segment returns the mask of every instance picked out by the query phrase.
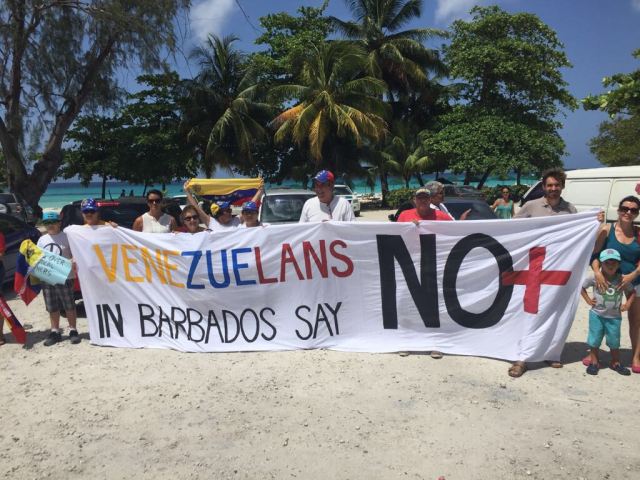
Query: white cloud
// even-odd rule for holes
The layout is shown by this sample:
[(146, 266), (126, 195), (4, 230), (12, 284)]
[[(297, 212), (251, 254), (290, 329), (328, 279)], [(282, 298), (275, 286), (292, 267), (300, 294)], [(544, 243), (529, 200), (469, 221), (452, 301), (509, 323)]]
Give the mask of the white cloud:
[(209, 34), (214, 34), (221, 35), (225, 24), (229, 21), (229, 17), (234, 13), (235, 0), (198, 0), (192, 5), (189, 16), (191, 29), (197, 39), (201, 42), (205, 40)]
[(468, 17), (469, 10), (475, 5), (481, 3), (477, 0), (437, 0), (437, 5), (435, 15), (436, 22), (441, 23), (447, 23), (455, 19), (464, 18)]
[(632, 4), (633, 8), (639, 11), (640, 11), (640, 0), (632, 0)]

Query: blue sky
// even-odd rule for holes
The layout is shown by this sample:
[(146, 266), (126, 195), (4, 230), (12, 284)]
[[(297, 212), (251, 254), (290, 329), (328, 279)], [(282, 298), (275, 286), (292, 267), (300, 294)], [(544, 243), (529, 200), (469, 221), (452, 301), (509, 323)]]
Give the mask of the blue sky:
[[(405, 28), (428, 27), (447, 28), (451, 21), (460, 18), (468, 18), (468, 11), (474, 5), (497, 4), (509, 12), (527, 11), (535, 14), (556, 31), (565, 48), (568, 58), (574, 67), (563, 72), (572, 94), (578, 98), (602, 91), (601, 78), (619, 72), (628, 72), (640, 68), (640, 62), (633, 59), (630, 52), (640, 47), (640, 0), (505, 0), (497, 1), (457, 0), (424, 0), (423, 16)], [(323, 0), (193, 0), (193, 6), (185, 25), (183, 50), (187, 52), (210, 33), (221, 35), (234, 34), (240, 38), (239, 47), (247, 52), (258, 49), (253, 43), (257, 35), (253, 27), (259, 28), (259, 17), (271, 13), (285, 11), (294, 14), (299, 5), (320, 6)], [(567, 144), (567, 155), (564, 159), (566, 168), (584, 168), (600, 166), (587, 147), (588, 140), (596, 134), (599, 123), (606, 119), (606, 115), (599, 112), (586, 112), (580, 109), (573, 112), (567, 112), (561, 134)], [(327, 13), (343, 19), (350, 19), (344, 0), (330, 0)], [(178, 59), (176, 67), (183, 77), (191, 77), (198, 69), (183, 59)], [(442, 40), (433, 42), (432, 47), (440, 47)], [(243, 15), (241, 6), (248, 18)]]

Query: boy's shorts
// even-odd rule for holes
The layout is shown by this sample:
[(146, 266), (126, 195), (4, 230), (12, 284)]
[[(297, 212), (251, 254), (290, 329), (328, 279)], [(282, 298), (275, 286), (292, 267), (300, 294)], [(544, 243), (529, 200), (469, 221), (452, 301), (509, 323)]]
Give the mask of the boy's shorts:
[(589, 312), (589, 332), (587, 342), (590, 347), (595, 348), (599, 348), (601, 344), (603, 337), (606, 336), (606, 345), (612, 350), (620, 349), (621, 323), (621, 317), (611, 318), (602, 317), (591, 310)]
[(50, 313), (71, 310), (75, 309), (74, 290), (73, 292), (74, 280), (69, 278), (64, 285), (50, 285), (44, 284), (42, 287), (46, 310)]

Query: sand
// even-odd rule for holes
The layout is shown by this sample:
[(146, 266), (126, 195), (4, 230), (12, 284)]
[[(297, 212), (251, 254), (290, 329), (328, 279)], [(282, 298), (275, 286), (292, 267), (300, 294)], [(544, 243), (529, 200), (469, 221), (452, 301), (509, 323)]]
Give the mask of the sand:
[[(597, 377), (587, 376), (581, 363), (587, 328), (586, 304), (580, 306), (563, 355), (564, 369), (553, 369), (538, 363), (519, 380), (507, 377), (508, 362), (491, 359), (456, 356), (435, 360), (426, 355), (364, 354), (321, 351), (209, 354), (189, 354), (166, 350), (138, 350), (95, 347), (89, 344), (86, 320), (78, 321), (83, 340), (78, 346), (65, 341), (50, 348), (41, 344), (48, 332), (48, 320), (41, 297), (27, 307), (17, 298), (9, 301), (17, 316), (35, 327), (29, 332), (30, 344), (26, 349), (11, 342), (0, 348), (2, 413), (0, 436), (0, 477), (16, 479), (136, 478), (309, 479), (465, 479), (640, 479), (639, 419), (640, 375), (624, 377), (604, 368)], [(629, 362), (629, 338), (623, 335), (623, 361)], [(384, 218), (385, 212), (365, 213), (365, 218)]]

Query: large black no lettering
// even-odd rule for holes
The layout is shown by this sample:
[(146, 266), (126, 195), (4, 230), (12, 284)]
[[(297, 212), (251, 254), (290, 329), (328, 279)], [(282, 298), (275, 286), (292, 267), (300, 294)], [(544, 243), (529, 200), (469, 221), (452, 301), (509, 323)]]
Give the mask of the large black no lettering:
[[(505, 286), (502, 281), (502, 273), (513, 270), (512, 258), (509, 253), (500, 243), (490, 236), (482, 234), (472, 234), (459, 241), (451, 251), (446, 263), (443, 280), (443, 293), (448, 313), (455, 322), (465, 327), (479, 329), (490, 327), (497, 324), (502, 318), (510, 301), (513, 290), (513, 285)], [(482, 313), (474, 313), (464, 310), (461, 306), (457, 296), (456, 283), (459, 270), (467, 254), (474, 248), (486, 248), (495, 258), (499, 268), (499, 285), (497, 294), (491, 306)]]

